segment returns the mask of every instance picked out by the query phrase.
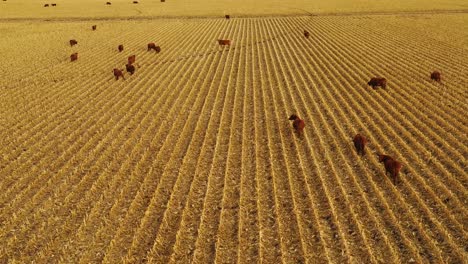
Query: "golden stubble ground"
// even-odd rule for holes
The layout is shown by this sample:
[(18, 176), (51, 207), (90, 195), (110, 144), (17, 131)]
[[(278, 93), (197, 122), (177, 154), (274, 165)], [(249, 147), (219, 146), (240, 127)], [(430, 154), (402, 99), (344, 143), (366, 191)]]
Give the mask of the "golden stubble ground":
[[(16, 11), (16, 17), (50, 18), (54, 21), (4, 19), (0, 25), (0, 53), (2, 57), (0, 90), (0, 263), (97, 263), (168, 263), (208, 262), (321, 263), (407, 263), (411, 262), (464, 263), (467, 253), (467, 134), (468, 16), (460, 11), (461, 1), (442, 6), (435, 1), (426, 10), (452, 9), (448, 12), (400, 13), (405, 10), (415, 11), (416, 2), (406, 2), (398, 10), (390, 8), (392, 1), (378, 7), (370, 5), (365, 9), (356, 4), (353, 15), (306, 16), (301, 13), (273, 12), (261, 1), (262, 8), (237, 11), (245, 15), (265, 15), (269, 17), (200, 18), (222, 11), (206, 1), (193, 7), (193, 15), (199, 18), (114, 19), (134, 15), (123, 11), (111, 14), (96, 7), (83, 14), (77, 6), (77, 19), (69, 20), (65, 11), (54, 18), (27, 10)], [(404, 164), (399, 183), (395, 187), (374, 155), (377, 151), (392, 155)], [(126, 81), (113, 79), (112, 68), (123, 68), (127, 57), (136, 54), (138, 66), (134, 75), (126, 75)], [(351, 139), (358, 131), (370, 140), (366, 156), (361, 158), (355, 152)], [(305, 134), (299, 139), (287, 118), (294, 112), (306, 121)], [(372, 89), (365, 84), (371, 76), (382, 76), (388, 79), (388, 89)], [(167, 0), (173, 7), (163, 15), (172, 17), (177, 5), (181, 16), (189, 16), (181, 3)], [(147, 42), (154, 42), (162, 48), (162, 53), (146, 52)], [(430, 81), (429, 73), (438, 69), (442, 74), (442, 83)], [(224, 48), (217, 46), (218, 38), (232, 39), (232, 46)], [(69, 8), (66, 1), (58, 2), (57, 11)], [(78, 51), (79, 60), (71, 63), (68, 56)], [(144, 7), (147, 16), (159, 16), (149, 7)], [(305, 28), (312, 34), (308, 40), (301, 34)], [(79, 44), (70, 48), (68, 40), (74, 38)], [(131, 4), (121, 1), (111, 1), (117, 10), (119, 4)], [(374, 15), (367, 12), (374, 10), (391, 13)], [(120, 43), (126, 48), (121, 54), (116, 49)], [(90, 20), (83, 18), (92, 16), (109, 19)], [(149, 6), (164, 3), (139, 1)], [(348, 12), (349, 5), (342, 3), (342, 12)], [(0, 2), (4, 7), (14, 1)]]

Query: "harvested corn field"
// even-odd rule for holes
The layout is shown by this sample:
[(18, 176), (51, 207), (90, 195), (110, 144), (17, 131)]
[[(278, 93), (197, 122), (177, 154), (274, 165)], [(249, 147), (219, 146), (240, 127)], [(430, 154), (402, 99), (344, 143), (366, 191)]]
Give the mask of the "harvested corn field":
[[(298, 16), (278, 18), (114, 20), (65, 22), (11, 22), (0, 25), (2, 63), (0, 85), (0, 263), (190, 263), (282, 263), (426, 263), (463, 263), (467, 258), (467, 158), (468, 18), (467, 14), (371, 15), (350, 16)], [(395, 186), (376, 156), (376, 152), (392, 155), (404, 165)], [(125, 69), (127, 57), (134, 54), (137, 65), (135, 73), (117, 81), (112, 74), (112, 68)], [(366, 156), (358, 156), (351, 140), (357, 132), (369, 139)], [(303, 135), (297, 135), (287, 117), (297, 113), (306, 123)], [(373, 89), (366, 84), (374, 75), (387, 78), (387, 87)], [(442, 82), (431, 81), (430, 72), (441, 71)], [(146, 44), (154, 41), (162, 52), (147, 51)], [(230, 39), (232, 45), (219, 47), (217, 39)], [(80, 55), (71, 63), (69, 57), (74, 51)], [(126, 47), (120, 54), (116, 48), (120, 43)], [(78, 44), (71, 47), (68, 39), (76, 39)], [(310, 32), (309, 38), (304, 37), (303, 30)]]

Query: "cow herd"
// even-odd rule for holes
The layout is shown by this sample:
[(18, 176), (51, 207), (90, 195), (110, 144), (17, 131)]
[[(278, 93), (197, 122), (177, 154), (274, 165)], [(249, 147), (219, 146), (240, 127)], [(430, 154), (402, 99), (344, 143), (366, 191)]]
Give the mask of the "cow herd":
[[(398, 176), (403, 164), (391, 157), (392, 156), (376, 153), (379, 161), (384, 164), (385, 170), (385, 174), (389, 174), (393, 181), (393, 185), (397, 183)], [(358, 155), (365, 156), (365, 148), (368, 141), (365, 137), (358, 133), (354, 136), (353, 141), (355, 147)], [(293, 114), (288, 118), (292, 122), (293, 128), (298, 135), (302, 137), (305, 126), (305, 121), (295, 114)], [(387, 80), (381, 77), (372, 77), (367, 84), (373, 88), (380, 87), (386, 90)], [(136, 55), (132, 55), (128, 57), (125, 69), (130, 75), (134, 75), (135, 69)], [(123, 69), (113, 68), (113, 75), (117, 81), (120, 77), (125, 80)], [(147, 51), (151, 51), (153, 50), (157, 53), (161, 52), (161, 48), (152, 42), (147, 44)], [(440, 82), (441, 80), (441, 75), (439, 71), (435, 71), (430, 74), (430, 78), (435, 81)], [(219, 46), (228, 46), (231, 44), (231, 40), (227, 39), (217, 39)], [(71, 62), (78, 60), (78, 53), (76, 52), (70, 55)], [(70, 46), (78, 45), (78, 42), (74, 39), (69, 40)], [(303, 33), (305, 38), (310, 38), (310, 33), (305, 29)], [(120, 53), (124, 50), (124, 47), (121, 43), (117, 48)], [(96, 30), (97, 26), (93, 24), (92, 31)], [(225, 15), (225, 19), (230, 19), (230, 15)], [(108, 2), (106, 3), (110, 5), (112, 3)]]
[[(403, 165), (398, 161), (392, 157), (388, 155), (382, 154), (377, 152), (376, 154), (379, 162), (384, 164), (385, 174), (389, 174), (392, 179), (394, 185), (396, 185), (398, 179), (399, 173)], [(368, 141), (365, 137), (358, 133), (354, 136), (353, 141), (357, 154), (363, 156), (365, 155), (365, 148)], [(296, 115), (294, 114), (289, 117), (289, 120), (293, 120), (293, 127), (296, 132), (299, 136), (302, 136), (305, 125), (305, 121), (301, 119)], [(385, 78), (379, 77), (372, 77), (367, 84), (374, 89), (379, 86), (386, 90), (387, 81)], [(430, 79), (437, 82), (441, 82), (441, 73), (438, 71), (433, 71), (430, 75)], [(309, 38), (310, 35), (308, 31), (304, 30), (304, 34), (305, 38)]]

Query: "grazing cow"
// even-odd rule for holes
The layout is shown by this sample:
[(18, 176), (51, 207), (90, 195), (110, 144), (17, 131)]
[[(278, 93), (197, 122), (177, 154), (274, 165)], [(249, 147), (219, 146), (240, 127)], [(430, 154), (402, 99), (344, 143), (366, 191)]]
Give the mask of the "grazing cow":
[(218, 39), (218, 42), (220, 46), (228, 45), (228, 47), (231, 43), (230, 40), (228, 40)]
[(71, 47), (72, 46), (73, 46), (77, 44), (77, 41), (75, 39), (71, 39), (69, 42)]
[(122, 77), (123, 80), (125, 80), (123, 72), (123, 70), (115, 68), (113, 69), (113, 73), (117, 81), (120, 78), (118, 77)]
[(133, 1), (133, 4), (138, 4), (138, 1)]
[(289, 117), (289, 120), (294, 120), (293, 122), (293, 126), (296, 132), (300, 135), (302, 135), (305, 124), (304, 120), (300, 119), (297, 115), (293, 114)]
[(304, 30), (304, 36), (307, 38), (309, 38), (310, 34), (308, 31)]
[(380, 86), (385, 89), (386, 87), (387, 80), (384, 78), (378, 77), (374, 77), (370, 79), (370, 80), (367, 84), (373, 88), (375, 89), (378, 86)]
[(165, 2), (165, 0), (161, 0), (161, 2)]
[(56, 4), (54, 3), (50, 4), (53, 6), (56, 6)]
[(49, 4), (44, 4), (44, 7), (49, 7)]
[(362, 155), (363, 157), (365, 154), (365, 146), (367, 143), (367, 139), (363, 136), (358, 133), (353, 139), (354, 145), (357, 151), (357, 153)]
[(119, 47), (118, 48), (119, 52), (122, 52), (124, 49), (123, 45), (121, 44), (117, 46)]
[(92, 28), (93, 31), (96, 30), (97, 26), (95, 25), (93, 25)]
[(227, 19), (230, 19), (230, 15), (225, 15), (226, 20)]
[(71, 60), (71, 62), (76, 61), (78, 58), (78, 53), (75, 53), (71, 54), (70, 58)]
[(384, 163), (385, 168), (386, 172), (385, 171), (386, 174), (389, 173), (393, 180), (393, 183), (396, 184), (399, 173), (402, 167), (402, 164), (394, 159), (390, 156), (377, 153), (379, 159), (379, 163), (380, 162)]
[(152, 49), (153, 49), (157, 52), (155, 53), (159, 53), (161, 50), (161, 48), (160, 47), (155, 45), (155, 43), (148, 43), (147, 48), (148, 52), (149, 51)]
[(135, 71), (135, 66), (133, 66), (133, 65), (129, 63), (130, 64), (126, 64), (126, 71), (130, 73), (130, 75), (134, 75), (133, 74)]
[(439, 82), (441, 81), (441, 76), (440, 72), (436, 71), (435, 71), (433, 72), (432, 72), (430, 76), (432, 80)]
[(132, 55), (128, 57), (128, 64), (132, 65), (135, 61), (136, 59), (136, 55)]
[(106, 2), (106, 5), (111, 5), (111, 2)]

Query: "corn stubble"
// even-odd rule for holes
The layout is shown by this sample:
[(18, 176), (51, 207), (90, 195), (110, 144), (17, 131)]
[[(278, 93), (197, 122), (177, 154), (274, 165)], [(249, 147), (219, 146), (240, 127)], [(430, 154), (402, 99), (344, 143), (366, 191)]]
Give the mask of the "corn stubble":
[[(160, 19), (148, 21), (100, 21), (98, 31), (89, 34), (89, 22), (39, 22), (34, 35), (23, 22), (11, 22), (0, 45), (9, 67), (2, 69), (0, 111), (1, 130), (0, 189), (0, 262), (114, 263), (119, 262), (181, 263), (232, 262), (298, 263), (463, 262), (466, 256), (467, 176), (466, 170), (467, 140), (466, 106), (468, 59), (463, 42), (465, 15), (422, 14), (411, 16), (300, 16), (277, 18), (192, 19), (184, 22)], [(376, 151), (390, 154), (404, 164), (399, 183), (394, 185), (375, 155)], [(140, 66), (134, 74), (116, 82), (109, 70), (123, 65), (128, 54), (136, 54)], [(352, 138), (358, 131), (369, 139), (368, 152), (362, 159), (354, 150)], [(297, 113), (307, 123), (302, 137), (298, 137), (288, 120), (290, 113)], [(370, 76), (385, 76), (388, 81), (387, 89), (370, 89), (366, 84)], [(145, 45), (154, 39), (164, 49), (160, 54), (148, 53)], [(430, 81), (429, 73), (439, 69), (443, 75), (442, 83)], [(232, 39), (231, 47), (219, 47), (216, 41), (220, 38)], [(79, 51), (80, 59), (70, 65), (68, 55)], [(66, 42), (73, 37), (80, 43), (72, 47)], [(122, 42), (126, 50), (120, 53), (114, 48)], [(303, 30), (310, 32), (310, 38), (304, 38)], [(447, 28), (435, 33), (431, 28)]]

